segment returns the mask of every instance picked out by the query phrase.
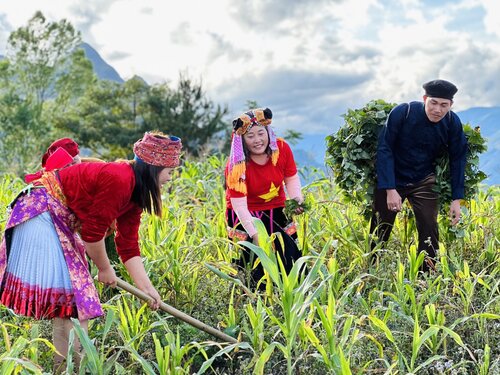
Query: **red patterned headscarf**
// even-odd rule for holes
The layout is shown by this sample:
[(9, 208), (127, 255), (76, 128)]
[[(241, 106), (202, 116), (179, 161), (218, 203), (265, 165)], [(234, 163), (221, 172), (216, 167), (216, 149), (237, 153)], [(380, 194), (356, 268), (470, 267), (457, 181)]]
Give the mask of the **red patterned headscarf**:
[(79, 146), (75, 141), (70, 138), (62, 138), (53, 142), (49, 147), (42, 157), (42, 167), (45, 167), (47, 160), (58, 148), (62, 148), (66, 151), (73, 157), (77, 156), (79, 153)]
[(178, 137), (166, 135), (158, 132), (159, 133), (146, 132), (143, 138), (135, 142), (133, 150), (135, 155), (135, 159), (151, 165), (172, 168), (179, 166), (180, 162), (180, 157), (182, 146), (181, 139)]
[(42, 169), (34, 173), (25, 175), (25, 182), (29, 183), (40, 178), (44, 171), (50, 171), (62, 168), (72, 163), (74, 159), (73, 158), (79, 155), (79, 148), (77, 143), (70, 138), (61, 138), (52, 143), (42, 157)]

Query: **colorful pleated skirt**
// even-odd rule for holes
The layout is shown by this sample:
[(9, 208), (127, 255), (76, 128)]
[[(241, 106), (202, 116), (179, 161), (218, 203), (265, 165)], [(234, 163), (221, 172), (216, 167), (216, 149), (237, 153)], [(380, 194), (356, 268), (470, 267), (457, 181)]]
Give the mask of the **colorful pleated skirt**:
[(47, 211), (13, 228), (12, 237), (4, 281), (3, 291), (1, 295), (1, 303), (8, 307), (18, 314), (41, 319), (77, 317), (77, 313), (73, 291), (67, 266), (60, 241), (49, 213)]
[(41, 187), (20, 194), (13, 205), (0, 246), (0, 303), (9, 308), (17, 314), (41, 319), (64, 318), (76, 317), (82, 321), (104, 315), (97, 291), (90, 273), (83, 243), (75, 230), (77, 221), (75, 215), (64, 205), (64, 200), (53, 194), (52, 190)]

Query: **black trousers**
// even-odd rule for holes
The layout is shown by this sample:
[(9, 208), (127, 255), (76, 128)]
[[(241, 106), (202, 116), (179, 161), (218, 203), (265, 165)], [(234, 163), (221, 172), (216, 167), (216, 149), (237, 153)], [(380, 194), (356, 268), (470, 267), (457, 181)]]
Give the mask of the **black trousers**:
[[(439, 204), (439, 198), (438, 194), (435, 190), (436, 180), (433, 174), (422, 181), (397, 190), (401, 197), (402, 201), (408, 199), (414, 212), (416, 224), (418, 232), (418, 250), (427, 252), (428, 257), (421, 268), (426, 271), (433, 266), (439, 244), (438, 224), (437, 220)], [(375, 233), (376, 237), (383, 243), (389, 239), (397, 213), (388, 209), (386, 190), (376, 190), (370, 229), (371, 234)], [(371, 244), (372, 250), (377, 244), (373, 239)]]
[[(283, 208), (279, 207), (271, 210), (256, 211), (252, 211), (252, 216), (260, 218), (265, 226), (269, 235), (277, 232), (281, 233), (284, 246), (283, 250), (280, 240), (276, 238), (273, 243), (275, 251), (280, 257), (288, 274), (292, 268), (295, 261), (303, 255), (296, 244), (297, 237), (297, 233), (288, 234), (288, 229), (291, 222), (284, 213)], [(254, 263), (258, 256), (246, 247), (242, 247), (240, 257), (236, 260), (236, 264), (240, 267), (246, 269), (247, 266), (253, 267)], [(253, 241), (244, 230), (236, 215), (232, 209), (228, 209), (226, 213), (228, 228), (232, 228), (237, 229), (240, 233), (244, 233), (247, 241)], [(264, 275), (264, 271), (261, 262), (251, 272), (251, 283), (253, 287)], [(235, 237), (231, 239), (237, 240)]]

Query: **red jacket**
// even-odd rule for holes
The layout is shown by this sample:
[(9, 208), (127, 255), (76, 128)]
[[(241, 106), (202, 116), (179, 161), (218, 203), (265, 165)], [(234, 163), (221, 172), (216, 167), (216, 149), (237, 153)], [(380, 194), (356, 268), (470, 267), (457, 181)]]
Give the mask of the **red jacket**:
[(59, 176), (63, 192), (67, 200), (67, 206), (75, 213), (81, 224), (81, 238), (87, 242), (96, 242), (104, 238), (107, 230), (115, 219), (117, 230), (115, 240), (117, 252), (124, 263), (132, 257), (140, 255), (140, 251), (138, 243), (138, 232), (140, 224), (142, 210), (136, 203), (130, 202), (135, 183), (135, 176), (131, 165), (126, 162), (112, 162), (110, 163), (82, 163), (59, 170)]

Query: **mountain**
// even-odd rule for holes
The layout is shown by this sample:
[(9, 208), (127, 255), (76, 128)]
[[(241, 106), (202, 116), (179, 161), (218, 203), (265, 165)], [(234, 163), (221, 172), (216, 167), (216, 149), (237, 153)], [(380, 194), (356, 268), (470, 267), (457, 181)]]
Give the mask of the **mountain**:
[(93, 66), (94, 71), (99, 79), (104, 80), (108, 80), (120, 83), (124, 83), (124, 81), (117, 72), (114, 68), (104, 61), (101, 57), (90, 45), (86, 43), (82, 43), (81, 47), (84, 51), (86, 56), (91, 62)]
[[(475, 127), (479, 125), (482, 136), (487, 140), (488, 149), (484, 154), (480, 155), (480, 169), (484, 171), (489, 177), (483, 182), (489, 185), (500, 185), (500, 126), (500, 107), (474, 107), (457, 113), (463, 123), (468, 123)], [(325, 137), (330, 134), (302, 134), (302, 139), (295, 145), (291, 145), (296, 161), (299, 166), (310, 166), (320, 168), (328, 172), (324, 164), (324, 160), (326, 149)], [(331, 130), (334, 133), (338, 130)]]
[(468, 123), (467, 122), (473, 126), (480, 126), (480, 130), (483, 137), (487, 139), (488, 150), (480, 156), (480, 168), (488, 175), (488, 179), (484, 181), (490, 185), (500, 185), (500, 127), (498, 126), (500, 123), (500, 107), (476, 107), (463, 111), (457, 112), (463, 123)]

